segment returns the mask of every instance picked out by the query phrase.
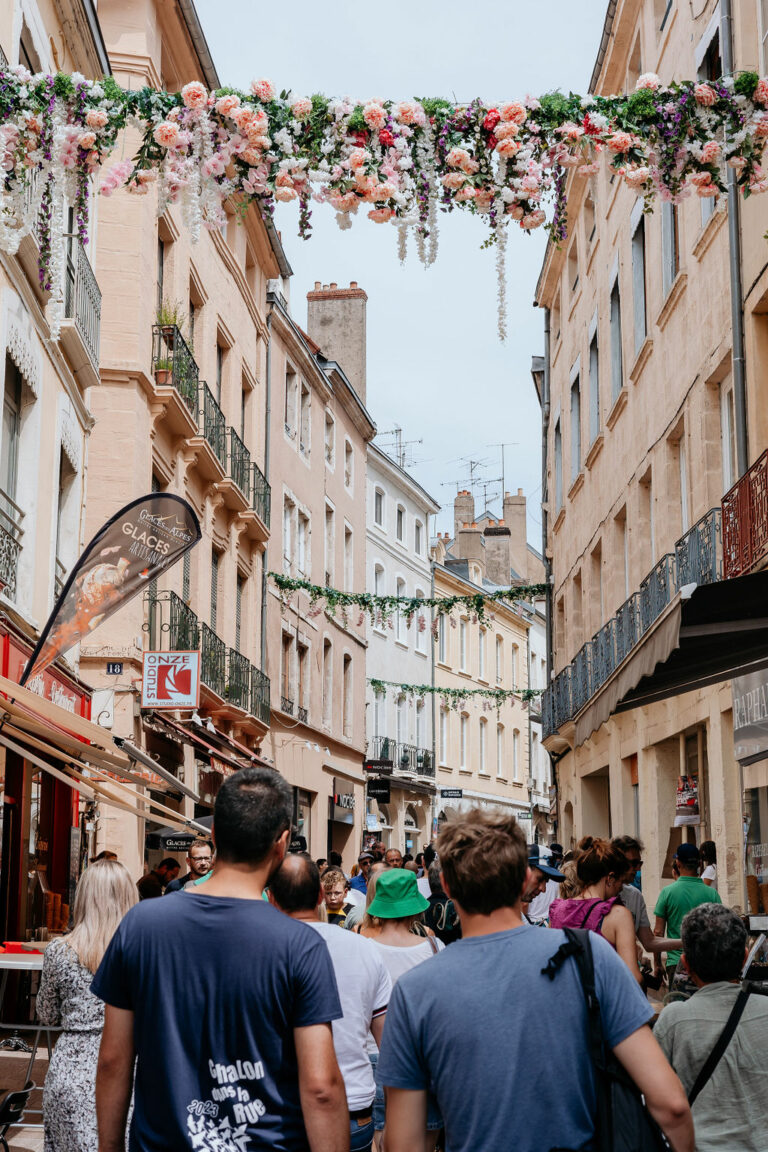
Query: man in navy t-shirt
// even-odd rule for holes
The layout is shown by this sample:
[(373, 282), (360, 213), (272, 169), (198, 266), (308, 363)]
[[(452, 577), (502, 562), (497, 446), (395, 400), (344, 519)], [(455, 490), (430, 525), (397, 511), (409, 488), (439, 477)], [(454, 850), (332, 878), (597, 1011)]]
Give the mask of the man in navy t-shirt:
[[(527, 925), (521, 918), (521, 895), (531, 878), (525, 841), (513, 816), (476, 810), (444, 826), (437, 844), (444, 889), (459, 911), (463, 939), (398, 978), (387, 1014), (378, 1066), (378, 1079), (387, 1089), (386, 1152), (413, 1152), (415, 1134), (425, 1132), (428, 1089), (435, 1095), (445, 1124), (447, 1148), (456, 1152), (546, 1152), (593, 1148), (596, 1096), (588, 1039), (586, 1006), (575, 960), (568, 960), (553, 982), (541, 971), (566, 939), (564, 932)], [(651, 1112), (665, 1132), (675, 1152), (694, 1152), (693, 1124), (685, 1093), (647, 1025), (653, 1013), (625, 964), (602, 937), (592, 935), (596, 983), (606, 1041), (642, 1091)]]
[(332, 964), (325, 942), (307, 925), (288, 918), (262, 899), (262, 892), (283, 857), (290, 832), (291, 793), (285, 781), (270, 769), (245, 768), (223, 782), (214, 809), (215, 868), (206, 885), (180, 893), (172, 900), (146, 901), (130, 910), (118, 928), (92, 984), (92, 991), (107, 1003), (96, 1085), (100, 1152), (125, 1152), (125, 1128), (136, 1060), (134, 1107), (129, 1146), (132, 1152), (257, 1152), (302, 1152), (320, 1147), (326, 1152), (347, 1152), (349, 1129), (345, 1090), (334, 1052), (331, 1023), (342, 1015)]

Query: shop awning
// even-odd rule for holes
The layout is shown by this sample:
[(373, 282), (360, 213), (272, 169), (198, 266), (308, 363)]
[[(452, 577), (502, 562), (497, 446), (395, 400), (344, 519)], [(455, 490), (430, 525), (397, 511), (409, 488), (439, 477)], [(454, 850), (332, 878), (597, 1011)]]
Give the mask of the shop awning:
[(118, 748), (106, 730), (42, 698), (0, 675), (0, 743), (88, 797), (106, 803), (140, 817), (149, 818), (155, 811), (182, 830), (190, 825), (177, 812), (147, 795), (137, 795), (134, 789), (113, 777), (117, 776), (146, 788), (151, 785), (148, 780), (131, 771), (131, 761)]
[(615, 672), (592, 698), (588, 705), (576, 719), (575, 746), (583, 744), (612, 714), (655, 702), (768, 666), (768, 572), (762, 572), (696, 587), (686, 599), (679, 593)]
[(207, 726), (201, 726), (192, 722), (182, 723), (155, 710), (152, 714), (152, 721), (158, 721), (172, 731), (177, 736), (191, 743), (236, 771), (248, 766), (272, 767), (239, 742), (215, 729), (211, 731)]

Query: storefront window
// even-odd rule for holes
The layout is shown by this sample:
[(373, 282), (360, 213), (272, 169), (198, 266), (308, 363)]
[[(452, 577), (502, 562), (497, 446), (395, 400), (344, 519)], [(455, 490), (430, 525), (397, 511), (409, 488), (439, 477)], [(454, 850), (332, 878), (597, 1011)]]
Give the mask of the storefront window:
[(768, 913), (768, 760), (764, 760), (744, 767), (744, 809), (745, 866), (748, 910), (751, 914)]
[(294, 787), (294, 801), (293, 824), (296, 835), (306, 838), (307, 851), (311, 852), (311, 816), (312, 796), (310, 792)]

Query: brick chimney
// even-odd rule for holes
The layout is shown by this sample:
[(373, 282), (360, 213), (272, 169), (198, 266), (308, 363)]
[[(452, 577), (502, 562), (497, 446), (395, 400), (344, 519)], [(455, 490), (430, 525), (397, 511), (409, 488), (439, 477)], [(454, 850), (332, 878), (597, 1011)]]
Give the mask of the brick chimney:
[(472, 494), (469, 490), (460, 490), (457, 494), (454, 501), (454, 538), (458, 539), (459, 532), (463, 524), (470, 524), (474, 522), (475, 518), (475, 509), (474, 498)]
[(503, 587), (508, 587), (510, 583), (510, 570), (511, 566), (510, 555), (511, 533), (509, 528), (504, 520), (495, 521), (490, 520), (484, 531), (486, 572), (488, 579)]
[(503, 504), (504, 519), (510, 533), (509, 555), (510, 559), (507, 568), (507, 580), (509, 576), (509, 567), (513, 568), (524, 581), (528, 579), (529, 560), (527, 542), (526, 499), (522, 489), (518, 488), (516, 496), (512, 496), (509, 492), (505, 492)]
[(478, 564), (483, 575), (485, 574), (486, 561), (483, 543), (483, 532), (475, 522), (461, 524), (453, 550), (453, 557)]
[(367, 294), (353, 280), (348, 288), (339, 288), (335, 282), (325, 285), (316, 280), (314, 289), (308, 293), (307, 333), (320, 348), (325, 357), (339, 364), (363, 403), (366, 399), (366, 314)]

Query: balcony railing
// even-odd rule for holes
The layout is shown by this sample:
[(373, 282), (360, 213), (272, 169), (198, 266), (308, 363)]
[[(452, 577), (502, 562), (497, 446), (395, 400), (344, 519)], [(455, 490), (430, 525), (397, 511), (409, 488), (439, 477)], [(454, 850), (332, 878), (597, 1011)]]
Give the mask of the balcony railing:
[(251, 662), (237, 650), (230, 648), (228, 656), (228, 700), (236, 706), (246, 711), (250, 711), (251, 679)]
[(201, 432), (224, 469), (227, 464), (226, 418), (206, 382), (200, 381), (200, 407), (199, 422)]
[(24, 513), (9, 496), (0, 489), (0, 581), (1, 589), (9, 599), (16, 600), (18, 561), (22, 546)]
[(170, 385), (175, 388), (184, 404), (197, 421), (198, 408), (199, 370), (190, 350), (179, 329), (174, 325), (153, 325), (153, 347), (152, 366), (157, 385)]
[(251, 698), (250, 713), (266, 725), (270, 724), (270, 680), (262, 670), (252, 665), (251, 670)]
[(169, 592), (169, 650), (192, 651), (199, 649), (200, 645), (200, 624), (196, 614), (175, 592)]
[[(720, 549), (720, 509), (712, 509), (675, 543), (675, 552), (666, 554), (642, 582), (638, 591), (628, 598), (611, 619), (579, 651), (573, 661), (558, 674), (543, 694), (541, 703), (543, 736), (547, 737), (576, 716), (630, 654), (682, 587), (691, 583), (708, 584), (720, 579), (722, 561), (725, 568), (724, 548)], [(766, 518), (768, 522), (768, 484), (766, 490)], [(723, 535), (725, 539), (725, 504), (723, 505)]]
[(308, 711), (306, 707), (299, 705), (297, 709), (297, 718), (300, 723), (306, 724), (308, 721)]
[(271, 500), (271, 488), (257, 464), (252, 463), (251, 498), (252, 506), (266, 527), (269, 528), (270, 524)]
[(229, 464), (228, 468), (229, 474), (245, 497), (250, 501), (251, 483), (251, 464), (250, 453), (237, 433), (231, 426), (228, 431), (229, 435)]
[(201, 641), (201, 679), (204, 684), (221, 697), (225, 698), (227, 681), (227, 649), (225, 644), (212, 630), (207, 624), (202, 623), (200, 627)]
[(294, 712), (294, 701), (286, 696), (281, 695), (280, 706), (281, 711), (287, 715), (293, 716)]
[(78, 237), (69, 234), (65, 273), (64, 318), (73, 320), (93, 365), (98, 368), (100, 341), (101, 291), (83, 245)]
[(66, 581), (67, 568), (60, 559), (56, 555), (55, 560), (54, 591), (54, 599), (57, 600), (63, 590), (64, 585)]
[(713, 583), (722, 579), (720, 542), (721, 534), (721, 509), (712, 509), (703, 517), (676, 543), (675, 552), (678, 588), (690, 583), (700, 585)]
[(722, 526), (723, 574), (726, 579), (735, 577), (751, 571), (768, 556), (768, 449), (722, 498)]
[(415, 745), (398, 742), (387, 737), (374, 737), (371, 742), (370, 758), (377, 760), (392, 760), (396, 771), (413, 773), (422, 776), (434, 777), (435, 769), (431, 751)]

